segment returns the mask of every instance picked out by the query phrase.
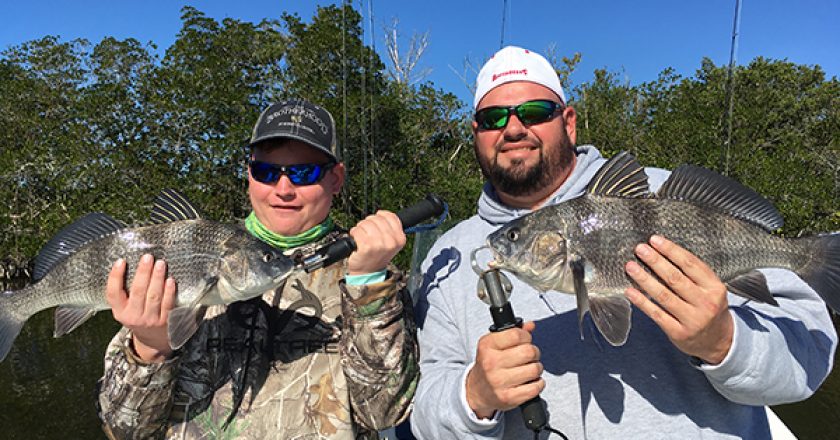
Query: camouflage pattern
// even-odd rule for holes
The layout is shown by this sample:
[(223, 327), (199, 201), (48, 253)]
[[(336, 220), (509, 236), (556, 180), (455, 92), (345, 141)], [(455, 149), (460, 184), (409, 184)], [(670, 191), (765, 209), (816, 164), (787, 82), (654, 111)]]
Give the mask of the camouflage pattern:
[[(196, 439), (203, 438), (246, 439), (340, 439), (377, 438), (376, 431), (398, 424), (407, 417), (419, 375), (418, 356), (411, 304), (401, 274), (393, 268), (384, 282), (362, 286), (347, 286), (344, 281), (345, 266), (339, 263), (312, 273), (295, 273), (284, 285), (253, 300), (210, 308), (197, 334), (172, 358), (161, 364), (143, 364), (132, 351), (130, 334), (125, 328), (111, 341), (105, 359), (105, 373), (99, 384), (99, 412), (106, 434), (113, 439)], [(237, 413), (226, 426), (226, 421), (234, 409)]]

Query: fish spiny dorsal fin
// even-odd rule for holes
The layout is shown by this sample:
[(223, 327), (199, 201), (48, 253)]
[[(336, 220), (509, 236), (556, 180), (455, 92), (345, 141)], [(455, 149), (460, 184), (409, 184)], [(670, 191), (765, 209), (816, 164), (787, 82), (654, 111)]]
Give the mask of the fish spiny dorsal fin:
[(587, 187), (586, 193), (594, 195), (628, 198), (644, 198), (650, 196), (647, 176), (643, 169), (632, 154), (622, 151), (605, 163), (597, 172)]
[(177, 191), (173, 189), (164, 189), (155, 200), (151, 215), (151, 219), (152, 223), (157, 224), (174, 222), (186, 220), (195, 220), (203, 217), (199, 211), (195, 208), (187, 198)]
[(708, 169), (692, 165), (680, 165), (670, 176), (655, 195), (659, 198), (688, 201), (715, 208), (735, 217), (755, 224), (769, 231), (773, 231), (781, 227), (784, 222), (782, 216), (770, 202), (754, 191), (733, 180)]
[(41, 279), (60, 262), (77, 251), (85, 244), (126, 227), (124, 223), (102, 213), (90, 213), (62, 229), (44, 245), (35, 260), (33, 272), (33, 282)]

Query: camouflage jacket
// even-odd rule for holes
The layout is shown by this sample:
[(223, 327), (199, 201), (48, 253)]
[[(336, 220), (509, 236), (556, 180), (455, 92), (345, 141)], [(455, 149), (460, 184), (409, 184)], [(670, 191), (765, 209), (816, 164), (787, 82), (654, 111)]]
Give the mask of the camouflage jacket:
[(419, 375), (417, 346), (411, 304), (401, 275), (393, 268), (384, 282), (354, 287), (344, 283), (345, 264), (340, 263), (310, 273), (299, 272), (290, 277), (284, 285), (252, 301), (210, 307), (198, 332), (170, 359), (160, 364), (145, 364), (135, 356), (127, 329), (120, 330), (107, 349), (104, 376), (99, 380), (98, 411), (107, 435), (113, 439), (200, 439), (211, 438), (240, 439), (337, 439), (376, 438), (376, 431), (398, 424), (407, 417)]

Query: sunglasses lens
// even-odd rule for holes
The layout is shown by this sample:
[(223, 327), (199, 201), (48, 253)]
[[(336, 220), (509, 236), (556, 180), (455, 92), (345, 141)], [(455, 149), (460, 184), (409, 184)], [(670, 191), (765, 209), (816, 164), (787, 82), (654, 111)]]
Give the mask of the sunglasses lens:
[(556, 104), (550, 101), (528, 101), (516, 107), (517, 115), (523, 124), (529, 125), (544, 122), (551, 118), (556, 108)]
[(299, 164), (284, 166), (253, 160), (250, 161), (250, 172), (255, 181), (266, 184), (275, 184), (284, 173), (293, 184), (298, 186), (314, 184), (318, 182), (325, 176), (327, 171), (333, 167), (336, 163), (320, 164)]
[(296, 165), (292, 165), (288, 167), (288, 176), (292, 183), (296, 185), (310, 185), (320, 180), (322, 167), (315, 164), (300, 164)]
[(558, 107), (557, 103), (546, 100), (535, 100), (526, 102), (514, 107), (488, 107), (478, 111), (475, 115), (475, 119), (479, 127), (484, 130), (496, 130), (504, 128), (508, 123), (511, 112), (515, 112), (520, 122), (526, 125), (538, 124), (546, 121), (550, 119)]
[(503, 128), (508, 123), (509, 109), (502, 107), (489, 107), (477, 112), (476, 117), (477, 122), (482, 129), (490, 130)]
[(274, 183), (280, 178), (280, 172), (279, 168), (268, 163), (257, 161), (251, 161), (250, 166), (250, 171), (253, 178), (260, 183)]

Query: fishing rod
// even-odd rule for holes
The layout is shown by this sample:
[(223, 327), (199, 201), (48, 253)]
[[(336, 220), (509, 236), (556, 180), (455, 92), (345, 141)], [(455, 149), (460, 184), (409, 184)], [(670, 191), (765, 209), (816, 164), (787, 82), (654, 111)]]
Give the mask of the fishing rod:
[[(304, 270), (308, 273), (331, 264), (347, 257), (357, 249), (356, 244), (351, 236), (347, 235), (319, 248), (310, 254), (297, 254), (293, 256), (295, 268)], [(439, 216), (445, 212), (446, 205), (444, 201), (434, 194), (429, 194), (426, 198), (395, 213), (401, 222), (403, 229), (407, 229), (414, 226), (427, 219)]]

